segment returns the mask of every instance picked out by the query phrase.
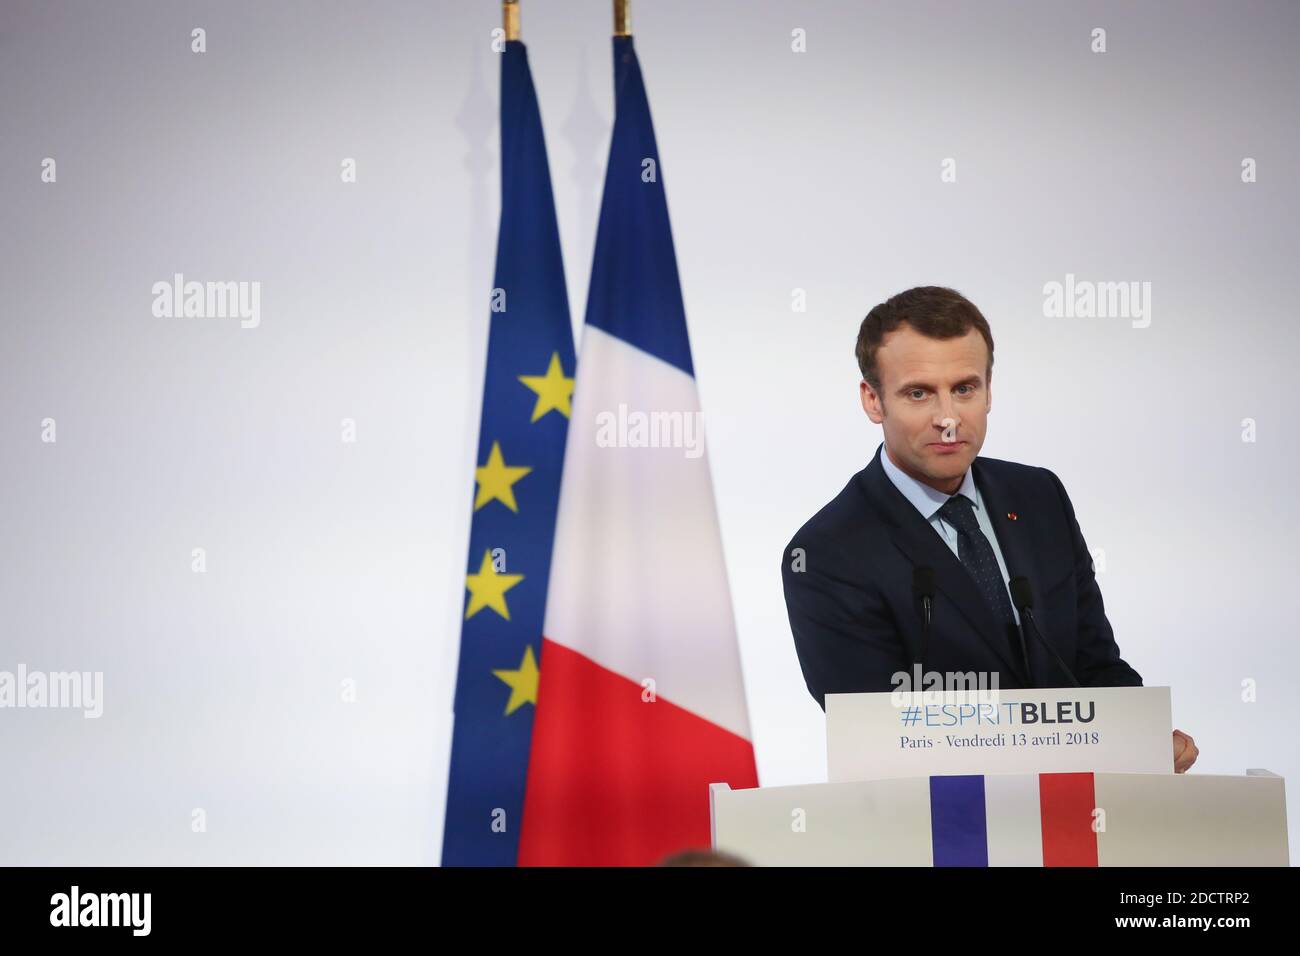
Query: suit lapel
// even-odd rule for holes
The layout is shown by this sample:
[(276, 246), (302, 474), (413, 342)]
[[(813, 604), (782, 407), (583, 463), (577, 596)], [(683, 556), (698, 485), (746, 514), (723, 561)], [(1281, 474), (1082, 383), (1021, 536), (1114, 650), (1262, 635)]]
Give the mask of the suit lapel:
[(879, 461), (884, 448), (882, 442), (874, 459), (863, 473), (867, 490), (891, 526), (891, 536), (896, 546), (916, 565), (934, 568), (936, 586), (950, 598), (977, 634), (1010, 672), (1027, 681), (1023, 669), (1007, 639), (1005, 629), (984, 600), (970, 574), (936, 531), (890, 481)]
[[(977, 458), (974, 465), (974, 476), (978, 485), (1001, 549), (1009, 577), (1023, 576), (1028, 579), (1035, 602), (1033, 613), (1040, 632), (1048, 640), (1050, 632), (1041, 599), (1046, 593), (1043, 567), (1035, 558), (1031, 543), (1041, 530), (1042, 516), (1017, 501), (1015, 492), (1011, 489)], [(1045, 652), (1026, 624), (1025, 638), (1032, 667), (1037, 660), (1036, 672), (1042, 672), (1046, 665), (1042, 663)]]

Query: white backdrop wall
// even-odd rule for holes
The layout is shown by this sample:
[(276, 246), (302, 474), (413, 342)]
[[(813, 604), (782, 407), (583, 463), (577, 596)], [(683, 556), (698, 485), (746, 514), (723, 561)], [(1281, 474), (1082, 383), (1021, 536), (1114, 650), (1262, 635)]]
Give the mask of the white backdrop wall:
[[(102, 671), (102, 717), (51, 709), (0, 709), (0, 862), (33, 864), (184, 863), (435, 863), (438, 859), (497, 205), (495, 2), (108, 3), (7, 0), (0, 12), (0, 669)], [(998, 344), (987, 455), (1045, 465), (1063, 477), (1090, 545), (1121, 650), (1148, 683), (1172, 686), (1176, 722), (1202, 747), (1195, 772), (1237, 773), (1258, 765), (1297, 778), (1294, 595), (1298, 452), (1287, 429), (1295, 386), (1300, 7), (1290, 3), (641, 2), (632, 18), (659, 138), (738, 623), (760, 778), (765, 786), (825, 779), (823, 715), (802, 684), (781, 598), (777, 560), (791, 533), (868, 461), (881, 435), (857, 407), (853, 337), (873, 304), (916, 283), (956, 286), (988, 315)], [(612, 108), (607, 0), (524, 0), (524, 29), (545, 120), (575, 325), (580, 327)], [(179, 273), (196, 280), (261, 282), (260, 321), (154, 317), (152, 284)], [(1070, 275), (1093, 282), (1150, 282), (1150, 320), (1045, 317), (1043, 285)], [(206, 29), (207, 53), (191, 52), (193, 28)], [(340, 181), (345, 159), (356, 159), (357, 183)], [(56, 160), (57, 182), (41, 181), (44, 159)], [(355, 421), (356, 442), (341, 441), (342, 419)]]

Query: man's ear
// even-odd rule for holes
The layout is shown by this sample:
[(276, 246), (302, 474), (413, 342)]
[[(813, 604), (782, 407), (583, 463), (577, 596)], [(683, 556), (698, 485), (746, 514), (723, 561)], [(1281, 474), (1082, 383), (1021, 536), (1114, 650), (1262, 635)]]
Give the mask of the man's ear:
[(864, 410), (871, 421), (876, 424), (881, 424), (883, 420), (883, 405), (878, 394), (865, 380), (860, 383), (860, 399)]
[(986, 414), (991, 411), (992, 396), (991, 393), (991, 376), (990, 376), (986, 385)]

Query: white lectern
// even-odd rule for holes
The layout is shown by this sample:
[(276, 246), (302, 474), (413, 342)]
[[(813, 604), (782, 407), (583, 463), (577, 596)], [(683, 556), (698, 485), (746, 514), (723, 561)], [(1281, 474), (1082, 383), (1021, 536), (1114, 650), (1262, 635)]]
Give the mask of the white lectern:
[[(885, 707), (882, 695), (842, 695), (859, 699), (827, 703), (834, 782), (737, 790), (721, 782), (710, 786), (712, 846), (758, 865), (999, 866), (1289, 866), (1284, 779), (1268, 770), (1249, 770), (1243, 776), (1172, 773), (1172, 745), (1157, 759), (1150, 741), (1169, 741), (1168, 688), (1076, 688), (1067, 690), (1006, 691), (995, 710), (977, 710), (964, 727), (943, 726), (967, 712), (938, 706), (925, 729), (910, 698)], [(1094, 716), (1092, 720), (1049, 729), (1025, 726), (1022, 715), (1038, 723), (1047, 712)], [(987, 743), (984, 771), (972, 763), (971, 741)], [(890, 752), (893, 747), (907, 748), (903, 759)], [(1070, 701), (1058, 710), (1056, 699)]]

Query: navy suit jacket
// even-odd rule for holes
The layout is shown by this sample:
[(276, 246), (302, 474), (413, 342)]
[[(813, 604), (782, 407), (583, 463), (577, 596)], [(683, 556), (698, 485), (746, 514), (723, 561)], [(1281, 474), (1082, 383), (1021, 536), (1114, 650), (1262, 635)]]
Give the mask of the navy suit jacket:
[[(785, 599), (798, 656), (809, 691), (824, 710), (826, 693), (894, 691), (893, 674), (911, 669), (921, 652), (922, 626), (920, 603), (913, 595), (913, 568), (929, 566), (935, 574), (931, 627), (922, 662), (925, 672), (997, 672), (1001, 688), (1070, 686), (1069, 679), (1036, 637), (1026, 633), (1031, 673), (1026, 675), (1013, 637), (983, 599), (973, 579), (943, 539), (888, 478), (881, 465), (882, 443), (871, 463), (798, 531), (786, 548), (782, 564)], [(1057, 476), (1047, 469), (978, 456), (973, 463), (974, 477), (993, 524), (1010, 577), (1025, 576), (1032, 587), (1034, 617), (1042, 633), (1084, 686), (1141, 686), (1141, 676), (1122, 659), (1104, 610), (1091, 559), (1068, 496)]]

